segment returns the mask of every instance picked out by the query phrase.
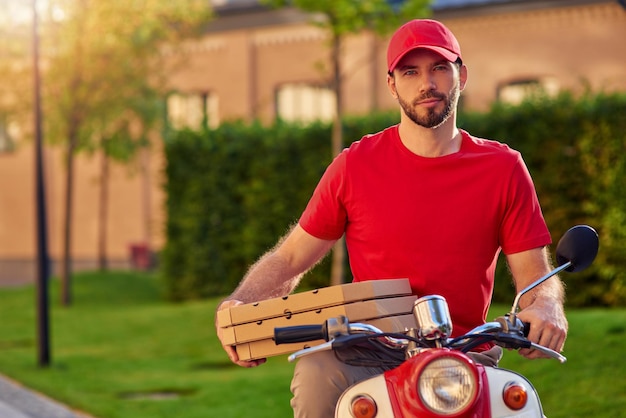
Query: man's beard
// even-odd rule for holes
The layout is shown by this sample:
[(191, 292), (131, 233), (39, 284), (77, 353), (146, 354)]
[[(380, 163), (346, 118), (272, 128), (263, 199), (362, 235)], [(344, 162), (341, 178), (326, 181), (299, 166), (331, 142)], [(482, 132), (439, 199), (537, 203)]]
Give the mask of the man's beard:
[[(459, 95), (459, 87), (455, 86), (451, 91), (449, 97), (442, 93), (430, 91), (417, 98), (410, 104), (406, 101), (398, 94), (398, 101), (405, 114), (417, 125), (427, 128), (437, 128), (450, 118), (457, 106)], [(426, 108), (427, 113), (423, 116), (418, 115), (416, 111), (419, 102), (431, 98), (441, 99), (445, 105), (443, 110), (439, 112), (434, 108)]]

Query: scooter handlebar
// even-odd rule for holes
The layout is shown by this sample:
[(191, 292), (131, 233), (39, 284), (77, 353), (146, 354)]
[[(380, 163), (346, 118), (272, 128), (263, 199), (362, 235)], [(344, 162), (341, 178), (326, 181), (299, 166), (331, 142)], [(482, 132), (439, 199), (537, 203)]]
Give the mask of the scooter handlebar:
[(319, 340), (323, 340), (328, 341), (328, 333), (326, 323), (319, 325), (308, 325), (284, 327), (275, 328), (274, 333), (274, 340), (276, 345), (281, 344), (304, 342)]

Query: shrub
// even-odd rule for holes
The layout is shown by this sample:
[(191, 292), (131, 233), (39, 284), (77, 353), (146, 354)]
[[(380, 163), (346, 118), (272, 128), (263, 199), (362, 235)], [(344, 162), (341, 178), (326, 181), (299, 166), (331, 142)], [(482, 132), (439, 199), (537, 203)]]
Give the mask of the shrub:
[[(215, 130), (198, 132), (176, 131), (166, 142), (167, 243), (162, 254), (162, 272), (167, 284), (168, 296), (172, 301), (230, 293), (241, 279), (249, 265), (272, 246), (297, 221), (321, 175), (330, 161), (330, 126), (321, 123), (308, 126), (280, 123), (267, 127), (258, 124), (228, 123)], [(459, 126), (475, 135), (500, 140), (521, 151), (534, 179), (546, 220), (556, 242), (569, 227), (581, 223), (592, 225), (600, 233), (601, 249), (597, 261), (587, 272), (564, 277), (568, 286), (568, 303), (577, 306), (601, 305), (614, 306), (626, 303), (626, 259), (626, 194), (622, 191), (626, 170), (626, 94), (588, 94), (577, 98), (566, 92), (555, 98), (539, 97), (514, 106), (497, 103), (486, 113), (463, 113), (459, 115)], [(398, 122), (398, 115), (396, 111), (348, 118), (344, 122), (344, 137), (348, 143)], [(497, 272), (495, 301), (511, 302), (513, 293), (508, 272), (501, 261)], [(310, 273), (307, 282), (310, 286), (328, 286), (329, 262), (324, 262)]]

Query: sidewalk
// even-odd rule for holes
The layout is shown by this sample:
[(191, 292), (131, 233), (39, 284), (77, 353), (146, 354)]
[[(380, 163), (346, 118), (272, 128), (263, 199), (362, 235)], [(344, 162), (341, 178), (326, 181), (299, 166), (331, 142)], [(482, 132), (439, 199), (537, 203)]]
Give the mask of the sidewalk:
[(0, 375), (0, 418), (93, 418), (85, 414), (75, 411), (53, 400), (22, 386), (18, 383), (4, 376)]

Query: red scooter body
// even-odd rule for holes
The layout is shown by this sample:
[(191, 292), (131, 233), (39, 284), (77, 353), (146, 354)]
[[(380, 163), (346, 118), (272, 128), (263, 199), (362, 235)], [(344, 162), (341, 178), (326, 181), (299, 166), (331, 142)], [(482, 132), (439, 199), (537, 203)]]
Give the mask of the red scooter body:
[(493, 367), (487, 367), (476, 363), (463, 353), (443, 348), (436, 348), (421, 352), (394, 369), (351, 386), (342, 395), (336, 407), (336, 418), (374, 418), (378, 417), (409, 418), (419, 417), (430, 418), (450, 417), (455, 418), (501, 418), (508, 417), (543, 418), (543, 412), (537, 392), (526, 378), (512, 371)]
[(425, 368), (436, 358), (441, 359), (455, 358), (467, 366), (469, 377), (473, 383), (468, 382), (471, 389), (465, 406), (458, 411), (449, 416), (474, 418), (490, 416), (488, 384), (483, 366), (474, 363), (466, 356), (458, 352), (444, 349), (434, 349), (416, 356), (394, 369), (385, 373), (385, 378), (390, 396), (395, 417), (413, 417), (417, 415), (421, 417), (440, 417), (441, 415), (433, 412), (424, 404), (418, 392), (419, 385), (418, 380)]

